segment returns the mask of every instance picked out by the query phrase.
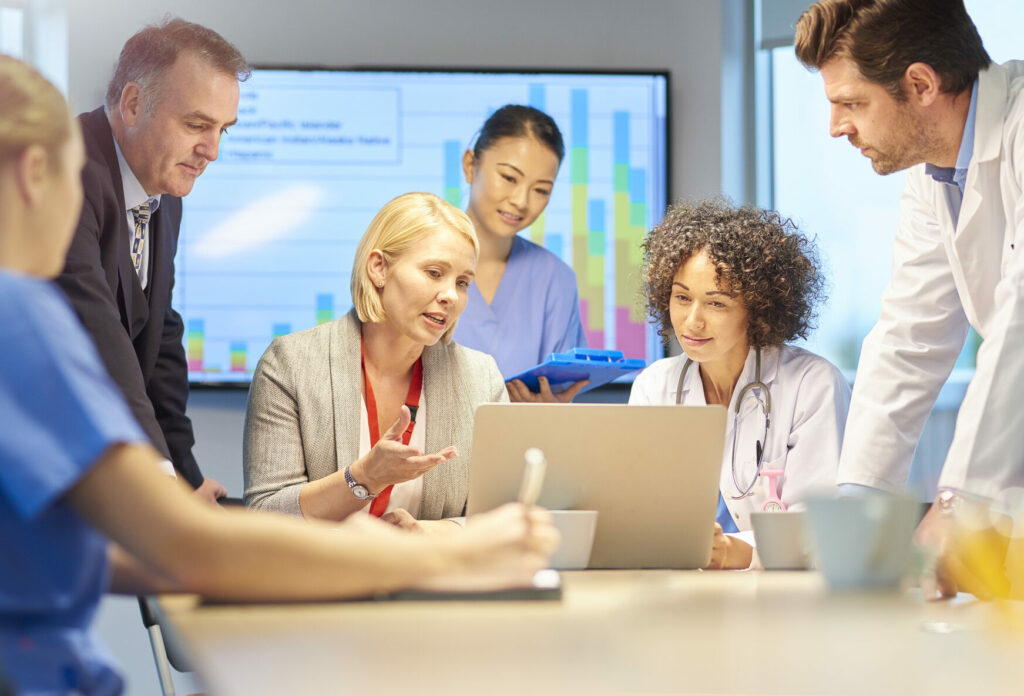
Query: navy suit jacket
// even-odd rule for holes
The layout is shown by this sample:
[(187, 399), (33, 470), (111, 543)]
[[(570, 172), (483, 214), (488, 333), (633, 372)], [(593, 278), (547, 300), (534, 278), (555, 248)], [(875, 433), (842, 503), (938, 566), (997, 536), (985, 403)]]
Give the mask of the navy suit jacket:
[(192, 424), (185, 414), (188, 391), (187, 363), (182, 343), (183, 325), (180, 315), (171, 308), (175, 257), (182, 211), (181, 198), (163, 195), (158, 209), (150, 221), (148, 233), (150, 256), (148, 288), (143, 290), (129, 255), (129, 244), (133, 231), (127, 222), (122, 180), (111, 130), (103, 107), (79, 116), (87, 157), (82, 175), (84, 198), (81, 216), (61, 275), (57, 280), (92, 338), (110, 374), (123, 392), (133, 412), (156, 449), (173, 462), (177, 471), (195, 488), (204, 480), (191, 451), (194, 443)]

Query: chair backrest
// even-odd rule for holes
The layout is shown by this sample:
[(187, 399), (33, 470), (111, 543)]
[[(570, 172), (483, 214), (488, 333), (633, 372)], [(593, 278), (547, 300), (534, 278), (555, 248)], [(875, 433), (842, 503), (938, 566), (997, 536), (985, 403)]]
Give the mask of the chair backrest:
[[(171, 667), (180, 672), (188, 672), (193, 671), (188, 659), (181, 650), (177, 640), (172, 636), (165, 636), (158, 619), (158, 612), (154, 598), (147, 596), (138, 596), (138, 602), (142, 620), (149, 636), (162, 692), (166, 696), (173, 696), (175, 692), (169, 668)], [(245, 502), (240, 498), (223, 497), (217, 501), (223, 507), (243, 507)], [(6, 692), (0, 691), (0, 696), (7, 696)]]
[(0, 696), (16, 696), (12, 686), (8, 683), (3, 673), (2, 668), (0, 668)]
[(187, 656), (181, 652), (178, 641), (173, 639), (173, 635), (169, 640), (157, 618), (156, 602), (155, 598), (148, 596), (139, 596), (138, 600), (143, 623), (147, 630), (154, 626), (159, 627), (167, 660), (174, 669), (180, 672), (189, 672), (193, 669)]

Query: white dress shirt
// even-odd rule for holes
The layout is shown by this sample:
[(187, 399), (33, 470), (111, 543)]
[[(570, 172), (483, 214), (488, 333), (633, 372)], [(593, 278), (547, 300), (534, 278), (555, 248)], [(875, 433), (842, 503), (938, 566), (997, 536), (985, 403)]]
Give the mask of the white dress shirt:
[[(127, 219), (130, 230), (135, 231), (135, 219), (131, 209), (136, 207), (148, 200), (150, 204), (150, 221), (159, 207), (161, 195), (152, 196), (148, 195), (128, 164), (115, 137), (114, 141), (122, 182)], [(147, 223), (143, 242), (141, 262), (138, 272), (141, 287), (145, 290), (148, 285), (148, 276), (150, 253), (150, 243), (149, 224)], [(132, 237), (129, 236), (129, 253), (131, 253)]]

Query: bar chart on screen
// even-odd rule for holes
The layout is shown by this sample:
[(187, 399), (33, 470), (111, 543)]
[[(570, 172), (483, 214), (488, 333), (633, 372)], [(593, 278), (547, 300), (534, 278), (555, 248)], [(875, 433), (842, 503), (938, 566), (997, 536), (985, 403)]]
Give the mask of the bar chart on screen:
[(647, 230), (661, 219), (667, 195), (667, 75), (662, 73), (624, 74), (258, 69), (241, 87), (239, 122), (222, 138), (219, 161), (212, 163), (185, 201), (176, 267), (175, 308), (183, 315), (189, 375), (193, 382), (248, 382), (260, 356), (274, 338), (332, 321), (350, 310), (350, 274), (357, 243), (377, 210), (395, 196), (412, 191), (431, 191), (461, 209), (468, 199), (461, 158), (488, 114), (507, 103), (529, 104), (552, 115), (562, 131), (567, 150), (546, 210), (522, 235), (553, 252), (573, 268), (577, 277), (581, 315), (589, 347), (621, 350), (626, 357), (653, 360), (661, 356), (661, 343), (645, 318), (642, 300), (641, 245)]

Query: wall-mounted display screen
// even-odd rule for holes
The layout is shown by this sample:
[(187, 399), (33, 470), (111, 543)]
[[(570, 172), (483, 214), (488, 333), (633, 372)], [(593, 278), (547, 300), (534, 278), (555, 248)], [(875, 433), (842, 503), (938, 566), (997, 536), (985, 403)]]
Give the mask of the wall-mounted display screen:
[(209, 166), (186, 199), (176, 265), (175, 307), (183, 317), (190, 380), (197, 383), (248, 382), (260, 356), (274, 337), (333, 320), (350, 309), (349, 277), (356, 245), (376, 211), (397, 194), (429, 190), (464, 209), (469, 191), (461, 172), (461, 157), (486, 118), (496, 109), (508, 103), (528, 104), (551, 114), (563, 133), (567, 151), (546, 211), (522, 234), (555, 253), (576, 270), (581, 314), (590, 347), (622, 350), (625, 356), (652, 360), (662, 356), (662, 346), (643, 315), (640, 242), (664, 212), (668, 188), (668, 74), (637, 74), (329, 70), (257, 68), (241, 88), (239, 120), (222, 139), (219, 159)]

